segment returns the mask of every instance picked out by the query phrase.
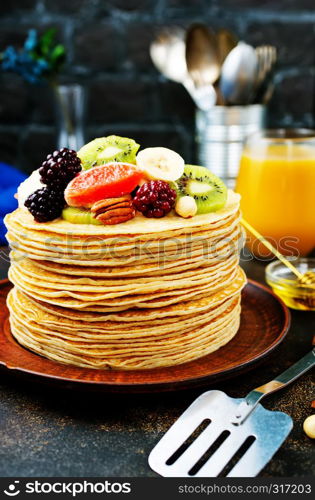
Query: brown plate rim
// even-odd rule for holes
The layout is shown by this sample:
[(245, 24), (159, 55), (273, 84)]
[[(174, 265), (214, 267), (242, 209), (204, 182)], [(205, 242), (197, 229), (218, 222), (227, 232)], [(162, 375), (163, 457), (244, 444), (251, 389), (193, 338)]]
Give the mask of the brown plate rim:
[[(210, 374), (206, 374), (201, 376), (188, 377), (181, 380), (167, 381), (145, 381), (140, 383), (124, 381), (123, 383), (118, 381), (90, 380), (81, 378), (73, 378), (56, 374), (51, 374), (21, 366), (16, 366), (8, 365), (8, 361), (0, 359), (0, 366), (12, 372), (17, 372), (25, 375), (34, 376), (38, 379), (59, 383), (70, 384), (73, 386), (85, 386), (86, 388), (97, 387), (108, 392), (131, 392), (135, 393), (148, 392), (159, 392), (196, 387), (227, 379), (233, 376), (249, 370), (252, 366), (261, 362), (279, 346), (285, 338), (289, 330), (291, 323), (291, 314), (288, 308), (280, 298), (270, 289), (266, 286), (254, 280), (248, 279), (246, 287), (250, 286), (258, 288), (265, 293), (273, 297), (277, 304), (280, 308), (283, 315), (283, 323), (279, 328), (279, 332), (274, 341), (269, 344), (266, 348), (252, 358), (245, 362), (241, 362), (231, 368), (223, 370), (218, 369)], [(11, 283), (8, 279), (0, 280), (0, 288)], [(78, 368), (82, 371), (102, 371), (92, 369)], [(58, 366), (65, 366), (47, 359), (47, 362), (56, 364)], [(153, 373), (155, 370), (158, 374), (158, 369), (152, 370), (145, 370)], [(35, 356), (39, 357), (36, 353), (30, 353)], [(25, 350), (23, 346), (18, 346), (22, 349)], [(18, 344), (12, 336), (13, 341)], [(2, 331), (0, 335), (5, 335)], [(72, 369), (78, 369), (76, 366)], [(46, 359), (41, 358), (42, 361)]]

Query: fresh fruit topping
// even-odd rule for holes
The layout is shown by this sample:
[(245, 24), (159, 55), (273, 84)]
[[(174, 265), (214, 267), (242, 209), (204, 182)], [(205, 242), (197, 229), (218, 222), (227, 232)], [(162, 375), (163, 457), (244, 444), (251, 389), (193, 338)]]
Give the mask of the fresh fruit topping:
[(192, 165), (186, 165), (184, 169), (184, 174), (177, 182), (179, 196), (191, 196), (195, 199), (197, 206), (197, 214), (203, 214), (213, 212), (223, 208), (226, 202), (227, 196), (227, 189), (223, 181), (207, 169), (208, 168)]
[(197, 212), (197, 204), (195, 200), (192, 196), (184, 196), (179, 198), (178, 198), (177, 202), (176, 200), (175, 210), (177, 214), (184, 218), (189, 218), (194, 216)]
[(139, 152), (136, 158), (137, 165), (146, 175), (150, 179), (169, 181), (174, 181), (180, 178), (184, 171), (184, 160), (179, 154), (169, 149), (161, 147), (155, 147), (153, 148), (147, 148)]
[[(64, 191), (67, 185), (81, 170), (81, 162), (75, 151), (65, 148), (48, 155), (39, 170), (34, 171), (30, 177), (18, 188), (19, 207), (23, 203), (38, 222), (45, 222), (53, 220), (60, 216), (65, 205)], [(46, 183), (46, 187), (42, 186)]]
[(143, 175), (135, 165), (124, 163), (110, 163), (83, 172), (72, 180), (68, 185), (65, 191), (65, 198), (68, 205), (76, 207), (88, 207), (92, 205), (96, 202), (103, 199), (117, 197), (131, 193), (139, 183)]
[(107, 137), (97, 138), (85, 145), (79, 150), (78, 155), (82, 162), (83, 169), (87, 170), (93, 167), (102, 165), (113, 162), (122, 162), (134, 164), (136, 163), (136, 154), (140, 146), (132, 139), (112, 135)]
[(51, 221), (61, 216), (65, 203), (63, 192), (53, 190), (53, 188), (45, 187), (37, 190), (28, 197), (25, 202), (25, 205), (33, 216), (37, 222), (46, 222)]
[(125, 222), (135, 217), (135, 210), (132, 203), (132, 199), (130, 195), (125, 195), (125, 196), (114, 198), (109, 198), (96, 202), (91, 208), (91, 212), (95, 215), (96, 219), (107, 225), (111, 225), (120, 223)]
[(171, 188), (167, 182), (160, 180), (152, 180), (142, 185), (138, 190), (133, 200), (133, 204), (135, 208), (148, 218), (159, 218), (163, 217), (167, 214), (174, 208), (176, 197), (176, 191)]
[(40, 179), (39, 169), (34, 171), (33, 171), (31, 175), (20, 184), (17, 190), (17, 195), (19, 207), (20, 208), (24, 207), (25, 202), (28, 197), (38, 189), (40, 189), (44, 187)]
[(61, 150), (55, 151), (51, 154), (49, 154), (39, 170), (39, 175), (40, 173), (42, 183), (57, 190), (57, 189), (64, 190), (69, 182), (80, 172), (82, 168), (80, 159), (75, 151), (67, 148), (62, 148)]
[(62, 214), (62, 218), (67, 221), (76, 224), (87, 224), (102, 225), (101, 221), (98, 221), (91, 212), (92, 211), (80, 208), (67, 207), (63, 209)]

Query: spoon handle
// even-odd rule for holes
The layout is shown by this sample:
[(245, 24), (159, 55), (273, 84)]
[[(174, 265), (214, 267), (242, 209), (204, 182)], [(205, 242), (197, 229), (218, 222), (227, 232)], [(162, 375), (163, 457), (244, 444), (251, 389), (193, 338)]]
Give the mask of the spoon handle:
[(196, 105), (199, 109), (206, 112), (213, 108), (216, 103), (217, 95), (215, 90), (212, 85), (204, 85), (200, 87), (196, 87), (192, 80), (188, 76), (182, 83), (192, 98)]
[(286, 266), (300, 279), (303, 277), (302, 273), (285, 257), (265, 238), (255, 229), (243, 218), (241, 220), (242, 225), (251, 233), (265, 245), (267, 249), (271, 251), (282, 263)]

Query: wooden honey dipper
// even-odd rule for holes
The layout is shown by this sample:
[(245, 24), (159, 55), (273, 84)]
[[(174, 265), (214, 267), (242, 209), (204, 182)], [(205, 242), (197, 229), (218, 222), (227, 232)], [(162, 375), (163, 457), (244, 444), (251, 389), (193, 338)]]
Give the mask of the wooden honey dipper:
[[(307, 273), (302, 273), (285, 257), (265, 238), (255, 229), (242, 217), (241, 222), (244, 227), (264, 244), (268, 250), (269, 250), (287, 267), (297, 276), (299, 284), (311, 287), (315, 289), (315, 272), (311, 271), (305, 272)], [(313, 301), (314, 303), (314, 299), (310, 299)]]

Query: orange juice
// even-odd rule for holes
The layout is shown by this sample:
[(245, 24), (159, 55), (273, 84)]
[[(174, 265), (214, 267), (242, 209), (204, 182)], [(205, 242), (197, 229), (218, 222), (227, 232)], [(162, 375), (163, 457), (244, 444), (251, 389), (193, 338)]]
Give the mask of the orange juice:
[[(250, 142), (245, 146), (242, 158), (236, 187), (236, 191), (242, 195), (241, 206), (244, 218), (263, 235), (276, 245), (283, 254), (290, 255), (306, 255), (315, 248), (315, 137), (311, 139), (295, 140), (294, 139), (274, 140), (263, 138), (258, 141)], [(254, 248), (252, 239), (249, 245), (256, 255), (258, 254), (267, 255), (262, 245), (257, 243)]]

